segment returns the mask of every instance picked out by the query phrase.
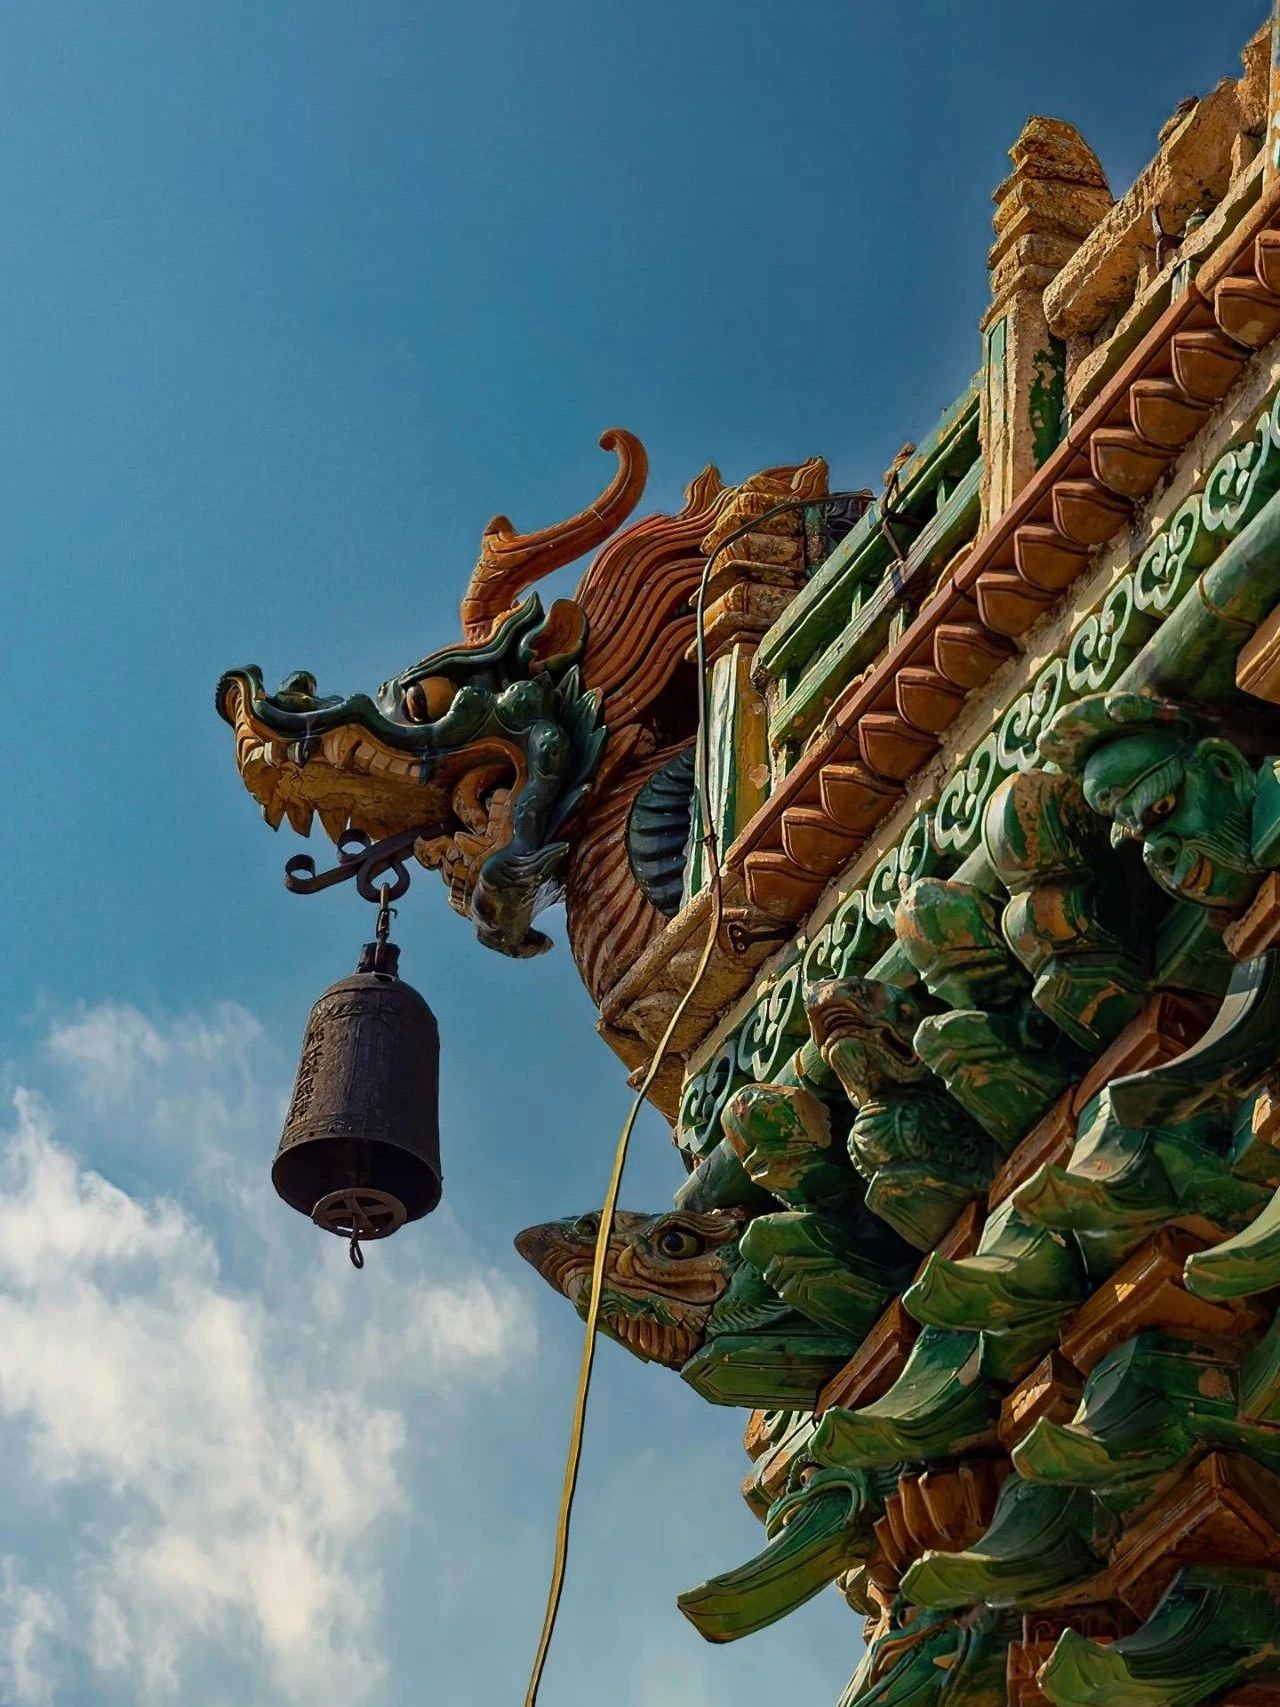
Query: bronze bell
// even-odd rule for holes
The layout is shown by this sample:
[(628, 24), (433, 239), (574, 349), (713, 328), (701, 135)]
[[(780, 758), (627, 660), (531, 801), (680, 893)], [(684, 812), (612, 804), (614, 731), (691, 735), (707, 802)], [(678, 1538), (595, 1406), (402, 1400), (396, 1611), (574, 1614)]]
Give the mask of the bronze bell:
[(365, 944), (355, 974), (332, 985), (316, 1002), (308, 1020), (294, 1089), (271, 1174), (278, 1195), (323, 1228), (351, 1239), (353, 1260), (359, 1265), (358, 1240), (386, 1237), (404, 1223), (432, 1212), (441, 1196), (438, 1114), (439, 1035), (435, 1016), (421, 995), (397, 976), (398, 948), (387, 941), (381, 919), (378, 942)]

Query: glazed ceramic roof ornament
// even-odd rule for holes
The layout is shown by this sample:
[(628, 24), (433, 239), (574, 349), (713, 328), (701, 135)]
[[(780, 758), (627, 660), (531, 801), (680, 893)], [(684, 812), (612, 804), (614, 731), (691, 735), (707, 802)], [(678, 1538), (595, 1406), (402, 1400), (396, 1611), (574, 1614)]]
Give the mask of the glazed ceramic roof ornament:
[[(517, 956), (547, 946), (532, 920), (556, 898), (604, 1038), (638, 1079), (679, 1011), (649, 1090), (679, 1146), (673, 1201), (620, 1214), (605, 1250), (602, 1332), (747, 1421), (747, 1504), (765, 1524), (761, 1547), (680, 1596), (679, 1608), (709, 1642), (744, 1640), (832, 1585), (865, 1620), (866, 1649), (839, 1707), (1190, 1707), (1280, 1701), (1280, 1319), (1280, 186), (1270, 24), (1246, 46), (1242, 71), (1175, 113), (1148, 170), (1117, 200), (1083, 139), (1061, 120), (1030, 120), (998, 194), (990, 295), (976, 380), (864, 498), (836, 500), (819, 457), (727, 482), (708, 466), (675, 514), (638, 517), (645, 455), (630, 434), (606, 434), (619, 466), (604, 496), (565, 523), (525, 535), (493, 522), (464, 602), (461, 636), (366, 696), (320, 698), (304, 673), (269, 695), (256, 671), (231, 672), (218, 691), (242, 778), (272, 825), (385, 838), (434, 870), (486, 945)], [(589, 1209), (519, 1234), (520, 1254), (581, 1311), (599, 1224)], [(698, 805), (716, 829), (725, 927), (693, 984), (713, 908)], [(573, 598), (543, 606), (531, 589), (546, 567), (595, 551)], [(704, 631), (707, 719), (699, 728), (693, 602), (709, 565)], [(691, 1472), (655, 1421), (654, 1454), (675, 1479)], [(518, 1074), (520, 1039), (494, 1036), (495, 1060)], [(699, 738), (707, 739), (707, 800), (697, 802)]]

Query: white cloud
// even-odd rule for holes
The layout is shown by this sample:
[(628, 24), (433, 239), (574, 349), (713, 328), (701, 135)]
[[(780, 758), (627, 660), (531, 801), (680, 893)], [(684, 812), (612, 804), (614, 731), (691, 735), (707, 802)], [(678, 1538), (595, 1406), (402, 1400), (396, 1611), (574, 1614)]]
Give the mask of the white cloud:
[(218, 1002), (208, 1015), (186, 1014), (175, 1016), (163, 1029), (130, 1005), (105, 1002), (81, 1009), (74, 1017), (53, 1023), (45, 1046), (52, 1060), (78, 1071), (101, 1099), (118, 1102), (129, 1098), (145, 1081), (153, 1093), (159, 1086), (146, 1075), (157, 1067), (179, 1066), (186, 1072), (216, 1073), (221, 1086), (237, 1079), (243, 1087), (252, 1079), (251, 1054), (263, 1037), (262, 1026), (250, 1012), (235, 1002)]
[(103, 1001), (53, 1023), (42, 1052), (61, 1074), (61, 1088), (66, 1098), (108, 1124), (127, 1115), (131, 1126), (163, 1149), (179, 1153), (187, 1168), (218, 1172), (225, 1152), (243, 1151), (245, 1138), (279, 1126), (285, 1095), (281, 1064), (272, 1060), (261, 1023), (236, 1002), (217, 1002), (206, 1014), (180, 1013), (160, 1024), (128, 1005)]
[(7, 1559), (0, 1568), (0, 1680), (4, 1688), (3, 1699), (14, 1707), (54, 1707), (54, 1662), (49, 1650), (51, 1639), (62, 1634), (64, 1625), (63, 1607), (54, 1595), (36, 1590), (21, 1580), (15, 1560)]
[(238, 1008), (158, 1024), (129, 1008), (103, 1005), (52, 1028), (44, 1058), (80, 1088), (16, 1094), (12, 1129), (0, 1133), (0, 1448), (50, 1504), (61, 1549), (41, 1585), (9, 1572), (0, 1585), (0, 1698), (19, 1707), (56, 1707), (54, 1652), (87, 1673), (97, 1699), (156, 1703), (181, 1695), (206, 1699), (210, 1665), (227, 1699), (249, 1699), (234, 1678), (252, 1679), (252, 1702), (354, 1707), (375, 1695), (385, 1670), (380, 1542), (387, 1520), (409, 1506), (401, 1482), (410, 1411), (430, 1388), (435, 1419), (534, 1349), (528, 1306), (501, 1276), (454, 1261), (437, 1281), (362, 1275), (358, 1290), (337, 1281), (343, 1253), (318, 1238), (290, 1277), (263, 1290), (228, 1279), (213, 1231), (176, 1200), (129, 1195), (71, 1153), (57, 1115), (62, 1097), (92, 1098), (100, 1120), (158, 1133), (185, 1109), (229, 1147), (237, 1109), (279, 1101), (255, 1076), (256, 1024)]

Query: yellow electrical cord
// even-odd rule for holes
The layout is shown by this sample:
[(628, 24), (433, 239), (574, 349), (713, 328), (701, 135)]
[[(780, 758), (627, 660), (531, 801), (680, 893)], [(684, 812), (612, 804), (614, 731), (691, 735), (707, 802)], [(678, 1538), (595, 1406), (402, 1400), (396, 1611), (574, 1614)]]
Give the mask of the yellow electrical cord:
[(710, 928), (692, 981), (675, 1008), (627, 1116), (617, 1146), (596, 1240), (584, 1339), (561, 1502), (558, 1515), (552, 1580), (531, 1679), (525, 1699), (525, 1707), (535, 1707), (562, 1595), (567, 1561), (569, 1528), (581, 1457), (586, 1409), (595, 1351), (600, 1301), (609, 1242), (629, 1146), (636, 1119), (677, 1028), (708, 967), (719, 932), (722, 908), (722, 892), (717, 864), (713, 886)]
[(641, 1081), (619, 1137), (601, 1215), (594, 1252), (591, 1285), (566, 1466), (557, 1520), (552, 1578), (524, 1707), (535, 1707), (561, 1603), (567, 1564), (569, 1531), (581, 1459), (586, 1412), (594, 1360), (605, 1265), (631, 1137), (637, 1119), (672, 1040), (709, 967), (723, 920), (723, 880), (716, 834), (710, 818), (709, 732), (707, 727), (705, 601), (714, 563), (729, 546), (776, 515), (865, 494), (840, 492), (819, 500), (788, 500), (773, 506), (730, 533), (706, 560), (695, 601), (697, 668), (698, 730), (697, 738), (699, 839), (706, 852), (711, 906), (707, 935), (690, 984), (677, 1003)]

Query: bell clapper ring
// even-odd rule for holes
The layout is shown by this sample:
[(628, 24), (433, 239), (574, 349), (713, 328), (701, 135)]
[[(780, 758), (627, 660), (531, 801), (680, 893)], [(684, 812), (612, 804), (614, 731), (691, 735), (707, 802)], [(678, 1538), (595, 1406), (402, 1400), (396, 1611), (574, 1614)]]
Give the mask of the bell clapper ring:
[(362, 1236), (376, 1236), (376, 1228), (356, 1195), (352, 1194), (350, 1201), (351, 1205), (351, 1232), (349, 1248), (350, 1261), (357, 1270), (364, 1269), (364, 1257), (360, 1242)]

